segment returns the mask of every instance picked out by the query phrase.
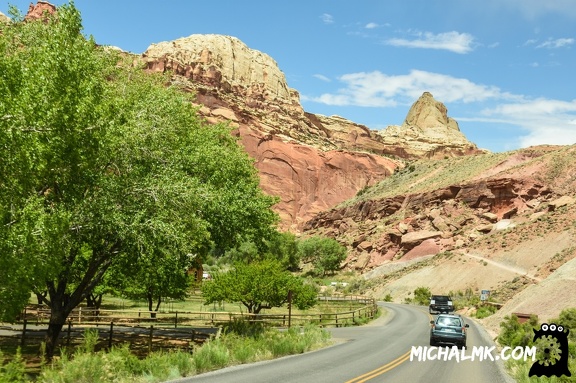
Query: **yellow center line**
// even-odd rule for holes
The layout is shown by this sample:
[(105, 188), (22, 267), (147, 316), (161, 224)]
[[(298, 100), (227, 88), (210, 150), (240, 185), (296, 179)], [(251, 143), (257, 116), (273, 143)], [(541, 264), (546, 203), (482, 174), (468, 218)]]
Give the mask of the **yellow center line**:
[[(389, 363), (374, 370), (364, 374), (344, 383), (363, 383), (388, 371), (389, 371), (403, 363), (409, 359), (411, 351), (409, 351), (404, 354)], [(421, 311), (427, 315), (431, 321), (434, 317), (422, 309)]]
[(392, 369), (403, 363), (409, 359), (411, 351), (410, 350), (396, 359), (383, 366), (355, 378), (346, 382), (347, 383), (363, 383)]

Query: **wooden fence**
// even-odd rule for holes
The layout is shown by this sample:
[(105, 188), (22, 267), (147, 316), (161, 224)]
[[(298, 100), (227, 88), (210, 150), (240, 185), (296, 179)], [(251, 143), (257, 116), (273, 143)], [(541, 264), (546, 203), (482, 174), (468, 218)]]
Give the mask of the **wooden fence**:
[[(331, 302), (331, 312), (302, 314), (293, 314), (289, 312), (277, 314), (253, 314), (237, 312), (228, 312), (162, 311), (154, 312), (139, 310), (97, 310), (85, 307), (79, 307), (70, 314), (60, 336), (62, 345), (73, 346), (80, 344), (86, 329), (97, 329), (99, 336), (99, 349), (110, 348), (115, 344), (129, 343), (131, 349), (137, 349), (146, 352), (166, 348), (190, 348), (218, 335), (221, 327), (227, 323), (240, 319), (264, 324), (268, 327), (282, 328), (314, 324), (324, 327), (339, 327), (353, 325), (373, 319), (378, 309), (375, 300), (365, 297), (351, 296), (329, 297), (323, 296), (318, 300)], [(22, 313), (21, 321), (12, 326), (0, 326), (0, 343), (22, 346), (38, 346), (44, 339), (50, 315), (50, 309), (40, 306), (30, 306)]]
[[(229, 322), (240, 319), (256, 322), (260, 322), (271, 327), (301, 326), (310, 323), (325, 327), (338, 327), (355, 324), (360, 321), (364, 321), (373, 319), (378, 310), (375, 299), (358, 296), (344, 296), (338, 297), (319, 297), (319, 301), (330, 302), (336, 307), (330, 312), (302, 314), (297, 314), (286, 312), (279, 314), (254, 314), (242, 312), (216, 311), (181, 311), (173, 310), (167, 311), (119, 310), (95, 309), (84, 307), (77, 308), (68, 316), (68, 320), (75, 325), (99, 325), (103, 323), (113, 323), (121, 325), (154, 325), (158, 327), (217, 327)], [(23, 312), (21, 319), (37, 325), (49, 322), (50, 310), (46, 307), (38, 306), (32, 309), (28, 308)], [(339, 311), (335, 311), (339, 306), (357, 306), (357, 308)]]

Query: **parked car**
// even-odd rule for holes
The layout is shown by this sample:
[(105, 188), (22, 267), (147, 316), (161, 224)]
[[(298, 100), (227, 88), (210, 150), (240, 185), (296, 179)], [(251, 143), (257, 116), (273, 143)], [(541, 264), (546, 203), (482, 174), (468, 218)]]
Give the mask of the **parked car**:
[(429, 310), (429, 314), (440, 313), (449, 313), (454, 311), (454, 308), (452, 300), (450, 296), (440, 295), (432, 295), (430, 299)]
[(430, 333), (430, 346), (436, 346), (440, 344), (450, 344), (465, 348), (466, 346), (468, 324), (465, 323), (463, 318), (459, 315), (451, 314), (439, 314), (436, 319), (430, 321), (431, 326)]

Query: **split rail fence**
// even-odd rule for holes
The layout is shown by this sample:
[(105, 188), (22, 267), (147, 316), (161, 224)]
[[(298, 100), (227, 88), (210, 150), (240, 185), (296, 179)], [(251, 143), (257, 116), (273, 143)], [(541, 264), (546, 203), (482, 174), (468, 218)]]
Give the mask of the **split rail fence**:
[[(378, 309), (375, 299), (358, 296), (343, 296), (331, 297), (323, 296), (318, 298), (322, 302), (330, 302), (331, 312), (302, 314), (294, 314), (288, 311), (278, 314), (254, 314), (238, 312), (210, 311), (162, 311), (154, 312), (139, 310), (113, 310), (79, 307), (70, 314), (60, 336), (62, 345), (71, 346), (79, 344), (86, 329), (98, 329), (100, 348), (111, 348), (114, 344), (129, 343), (131, 348), (138, 348), (148, 352), (165, 348), (190, 348), (219, 334), (219, 329), (227, 323), (237, 320), (243, 320), (262, 323), (268, 327), (284, 328), (294, 326), (303, 326), (311, 323), (324, 327), (339, 327), (348, 326), (374, 319)], [(31, 307), (23, 311), (21, 320), (14, 325), (4, 326), (0, 325), (0, 340), (3, 344), (10, 340), (22, 347), (29, 345), (39, 345), (44, 339), (50, 315), (50, 309), (41, 306)]]

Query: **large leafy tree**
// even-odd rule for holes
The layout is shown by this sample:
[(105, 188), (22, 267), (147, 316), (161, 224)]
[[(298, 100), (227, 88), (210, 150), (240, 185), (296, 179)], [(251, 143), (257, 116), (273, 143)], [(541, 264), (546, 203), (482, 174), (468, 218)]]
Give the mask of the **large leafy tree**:
[(202, 291), (206, 304), (217, 302), (240, 302), (245, 306), (249, 313), (258, 314), (263, 309), (268, 309), (281, 306), (288, 302), (290, 290), (292, 292), (293, 302), (299, 309), (306, 309), (314, 306), (317, 301), (317, 291), (315, 287), (286, 271), (278, 261), (270, 260), (265, 260), (248, 264), (239, 262), (230, 271), (215, 273), (212, 280), (203, 282)]
[[(51, 356), (63, 325), (71, 310), (94, 291), (111, 267), (121, 275), (171, 258), (182, 270), (191, 259), (203, 256), (211, 247), (229, 248), (244, 241), (269, 235), (277, 218), (270, 208), (276, 200), (262, 194), (251, 160), (224, 126), (207, 127), (200, 122), (185, 95), (167, 84), (169, 79), (147, 75), (136, 68), (129, 68), (119, 55), (96, 44), (83, 36), (80, 15), (73, 4), (61, 6), (48, 22), (14, 23), (0, 26), (0, 146), (3, 160), (0, 164), (0, 299), (0, 317), (12, 320), (34, 290), (51, 309), (46, 351)], [(164, 286), (170, 285), (171, 272), (162, 273)]]
[(314, 272), (319, 275), (324, 275), (328, 272), (332, 273), (339, 269), (342, 262), (346, 259), (347, 253), (346, 248), (334, 239), (321, 236), (312, 236), (298, 241), (298, 250), (303, 261), (307, 262), (311, 262), (314, 267)]

